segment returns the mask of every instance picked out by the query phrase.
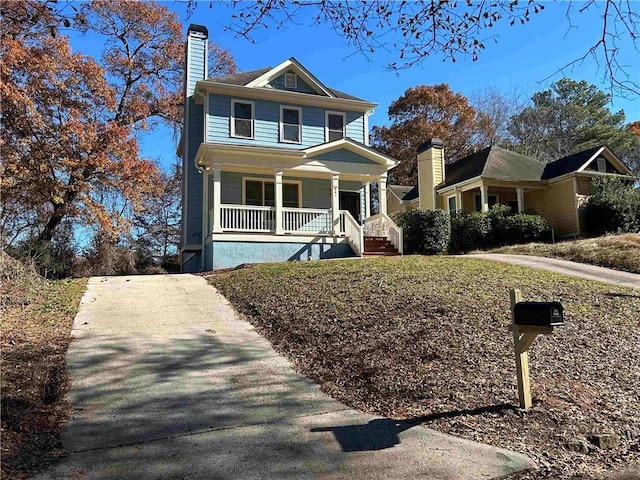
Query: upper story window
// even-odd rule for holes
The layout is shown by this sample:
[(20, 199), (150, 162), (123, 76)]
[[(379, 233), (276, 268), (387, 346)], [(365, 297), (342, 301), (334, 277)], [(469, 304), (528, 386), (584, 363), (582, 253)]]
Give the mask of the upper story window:
[(346, 137), (346, 114), (339, 112), (326, 112), (326, 133), (325, 137), (327, 142), (338, 140), (342, 138)]
[(606, 159), (602, 157), (598, 157), (597, 160), (597, 171), (599, 172), (606, 173), (607, 169), (607, 164)]
[(241, 100), (232, 100), (231, 132), (231, 136), (234, 137), (254, 139), (254, 127), (255, 109), (254, 102)]
[(298, 107), (281, 106), (280, 113), (280, 141), (288, 143), (301, 143), (301, 125), (302, 109)]

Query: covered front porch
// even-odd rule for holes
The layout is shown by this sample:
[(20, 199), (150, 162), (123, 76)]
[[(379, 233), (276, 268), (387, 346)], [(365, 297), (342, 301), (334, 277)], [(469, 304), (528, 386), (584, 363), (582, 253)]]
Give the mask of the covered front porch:
[(522, 213), (526, 209), (533, 209), (537, 210), (540, 206), (539, 197), (540, 192), (544, 191), (544, 187), (533, 182), (512, 182), (501, 180), (493, 180), (484, 178), (465, 184), (460, 184), (442, 189), (438, 191), (439, 199), (439, 207), (450, 212), (460, 212), (471, 213), (477, 211), (487, 212), (496, 204), (509, 206), (514, 213)]
[[(263, 148), (258, 153), (253, 148), (250, 156), (237, 157), (236, 148), (232, 152), (225, 146), (215, 146), (206, 157), (207, 161), (201, 162), (203, 177), (203, 202), (207, 207), (203, 216), (204, 245), (216, 241), (248, 241), (272, 243), (310, 243), (347, 242), (357, 256), (363, 256), (365, 248), (364, 234), (384, 232), (379, 218), (386, 218), (386, 188), (388, 164), (357, 157), (349, 151), (333, 153), (329, 159), (319, 155), (310, 155), (305, 158), (298, 152), (298, 158), (286, 152)], [(377, 203), (378, 213), (372, 217), (371, 185), (374, 181), (378, 185), (381, 201)], [(260, 152), (259, 162), (251, 157)], [(398, 232), (394, 237), (397, 244), (401, 236)], [(394, 228), (387, 227), (387, 233)], [(219, 154), (211, 155), (215, 151)]]

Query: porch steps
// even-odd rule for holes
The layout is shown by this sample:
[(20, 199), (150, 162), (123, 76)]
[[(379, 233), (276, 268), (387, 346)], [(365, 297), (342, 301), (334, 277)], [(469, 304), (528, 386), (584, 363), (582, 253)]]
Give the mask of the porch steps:
[(381, 237), (365, 236), (364, 240), (365, 246), (363, 254), (365, 256), (392, 256), (401, 255), (398, 251), (393, 245), (386, 237)]

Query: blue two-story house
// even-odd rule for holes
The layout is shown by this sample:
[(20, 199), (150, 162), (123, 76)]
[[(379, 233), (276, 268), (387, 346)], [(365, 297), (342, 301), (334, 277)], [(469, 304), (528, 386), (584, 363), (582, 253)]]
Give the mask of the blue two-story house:
[[(184, 115), (184, 128), (179, 152), (183, 159), (183, 205), (181, 259), (183, 272), (193, 272), (232, 267), (244, 263), (360, 256), (365, 253), (366, 233), (386, 238), (397, 250), (402, 251), (402, 233), (386, 214), (386, 173), (398, 163), (368, 146), (368, 117), (373, 111), (375, 104), (327, 87), (293, 57), (277, 66), (218, 78), (207, 79), (207, 28), (191, 24), (187, 34)], [(379, 191), (378, 213), (371, 217), (369, 185), (376, 181)]]

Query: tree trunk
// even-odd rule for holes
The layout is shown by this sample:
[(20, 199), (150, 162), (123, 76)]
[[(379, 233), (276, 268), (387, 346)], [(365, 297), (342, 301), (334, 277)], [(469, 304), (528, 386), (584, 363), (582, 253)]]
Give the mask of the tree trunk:
[(54, 204), (54, 210), (53, 212), (39, 236), (39, 240), (44, 241), (48, 243), (52, 240), (54, 231), (59, 225), (62, 221), (66, 215), (66, 211), (65, 204)]

